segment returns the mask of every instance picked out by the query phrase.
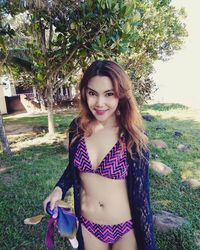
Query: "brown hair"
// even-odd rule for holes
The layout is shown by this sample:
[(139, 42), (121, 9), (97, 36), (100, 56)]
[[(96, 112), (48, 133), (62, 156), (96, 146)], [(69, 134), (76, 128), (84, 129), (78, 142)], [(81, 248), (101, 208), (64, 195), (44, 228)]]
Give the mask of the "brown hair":
[(142, 155), (142, 150), (147, 148), (147, 143), (148, 139), (144, 133), (144, 129), (142, 119), (135, 99), (132, 92), (133, 90), (131, 82), (128, 76), (125, 72), (119, 65), (112, 61), (106, 60), (97, 60), (90, 65), (85, 72), (80, 83), (79, 89), (80, 91), (80, 115), (79, 128), (77, 136), (80, 136), (81, 131), (87, 135), (88, 137), (92, 132), (88, 125), (95, 119), (89, 108), (87, 104), (86, 93), (87, 86), (90, 79), (95, 76), (106, 76), (111, 79), (116, 97), (119, 98), (119, 102), (117, 110), (120, 115), (115, 115), (119, 126), (119, 139), (123, 133), (125, 134), (127, 139), (127, 149), (133, 158), (133, 151), (131, 150), (133, 145), (135, 146), (135, 151), (141, 155)]

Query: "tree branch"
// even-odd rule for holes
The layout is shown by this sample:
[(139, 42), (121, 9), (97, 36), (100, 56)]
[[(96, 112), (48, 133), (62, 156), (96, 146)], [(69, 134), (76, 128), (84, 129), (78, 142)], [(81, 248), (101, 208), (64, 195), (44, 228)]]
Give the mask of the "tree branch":
[(57, 75), (61, 69), (62, 69), (65, 64), (69, 62), (80, 46), (78, 45), (76, 45), (74, 49), (72, 51), (70, 55), (66, 55), (63, 59), (59, 66), (55, 68), (52, 68), (50, 71), (50, 75), (49, 73), (48, 78), (50, 78), (54, 76), (52, 75)]
[(62, 80), (57, 82), (54, 87), (54, 95), (58, 89), (62, 86), (63, 86), (64, 82), (68, 79), (71, 74), (79, 71), (80, 69), (81, 68), (77, 68), (77, 66), (79, 62), (77, 62), (73, 69), (69, 72), (68, 73), (68, 74), (64, 76), (64, 80), (63, 78)]
[(40, 17), (39, 22), (41, 34), (41, 42), (43, 54), (45, 58), (46, 66), (48, 63), (47, 52), (46, 43), (45, 28), (43, 23), (41, 19)]
[(49, 37), (49, 43), (48, 41), (49, 45), (49, 49), (51, 52), (51, 44), (53, 36), (53, 29), (52, 20), (50, 20), (50, 24)]

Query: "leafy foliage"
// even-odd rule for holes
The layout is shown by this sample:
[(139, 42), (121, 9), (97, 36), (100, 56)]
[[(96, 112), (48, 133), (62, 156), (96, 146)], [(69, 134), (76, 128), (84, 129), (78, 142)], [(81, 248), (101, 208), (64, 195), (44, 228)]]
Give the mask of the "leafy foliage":
[(137, 100), (141, 105), (146, 100), (150, 99), (151, 93), (157, 89), (151, 75), (154, 69), (153, 64), (155, 60), (168, 60), (175, 51), (181, 48), (181, 46), (187, 34), (184, 23), (182, 21), (186, 15), (184, 9), (176, 10), (175, 7), (170, 5), (170, 1), (136, 1), (134, 18), (137, 24), (133, 27), (135, 40), (132, 44), (132, 49), (128, 51), (125, 55), (121, 56), (121, 60), (125, 68), (129, 73), (133, 81), (135, 88), (135, 92)]
[[(23, 51), (26, 56), (22, 56), (19, 61), (13, 50), (9, 57), (11, 63), (15, 65), (15, 75), (22, 72), (21, 68), (26, 69), (26, 74), (22, 76), (31, 75), (29, 84), (36, 86), (37, 90), (46, 102), (48, 107), (52, 106), (54, 96), (58, 88), (69, 81), (71, 76), (81, 72), (94, 60), (98, 58), (104, 58), (113, 59), (123, 65), (130, 75), (134, 83), (136, 97), (140, 103), (149, 98), (152, 91), (155, 86), (151, 76), (153, 69), (153, 61), (160, 59), (165, 60), (170, 57), (175, 50), (180, 49), (183, 39), (186, 35), (185, 27), (181, 20), (184, 15), (183, 10), (177, 11), (174, 7), (170, 5), (170, 1), (141, 1), (103, 0), (91, 1), (93, 0), (81, 1), (41, 1), (20, 1), (21, 5), (17, 9), (24, 21), (20, 22), (19, 26), (14, 29), (18, 31), (13, 39), (9, 39), (8, 43), (11, 49), (13, 44), (17, 44), (19, 49)], [(16, 64), (20, 69), (16, 70)]]

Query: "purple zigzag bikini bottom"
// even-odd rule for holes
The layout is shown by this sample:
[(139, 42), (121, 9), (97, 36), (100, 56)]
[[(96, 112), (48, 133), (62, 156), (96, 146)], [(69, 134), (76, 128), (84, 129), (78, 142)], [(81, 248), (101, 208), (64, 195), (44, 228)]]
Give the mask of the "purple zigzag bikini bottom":
[(108, 244), (112, 244), (114, 243), (121, 238), (121, 237), (132, 229), (133, 229), (133, 224), (132, 220), (127, 221), (119, 224), (111, 225), (107, 225), (97, 224), (93, 222), (90, 221), (82, 216), (81, 215), (80, 222), (91, 234), (92, 234), (100, 240)]

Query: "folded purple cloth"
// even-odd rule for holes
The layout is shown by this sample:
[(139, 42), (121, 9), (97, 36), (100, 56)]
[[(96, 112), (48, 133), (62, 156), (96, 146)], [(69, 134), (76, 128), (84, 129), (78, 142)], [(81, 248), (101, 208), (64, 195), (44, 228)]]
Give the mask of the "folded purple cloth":
[(50, 218), (48, 222), (48, 227), (45, 239), (45, 244), (48, 249), (52, 249), (54, 246), (54, 228), (55, 220), (54, 218)]

